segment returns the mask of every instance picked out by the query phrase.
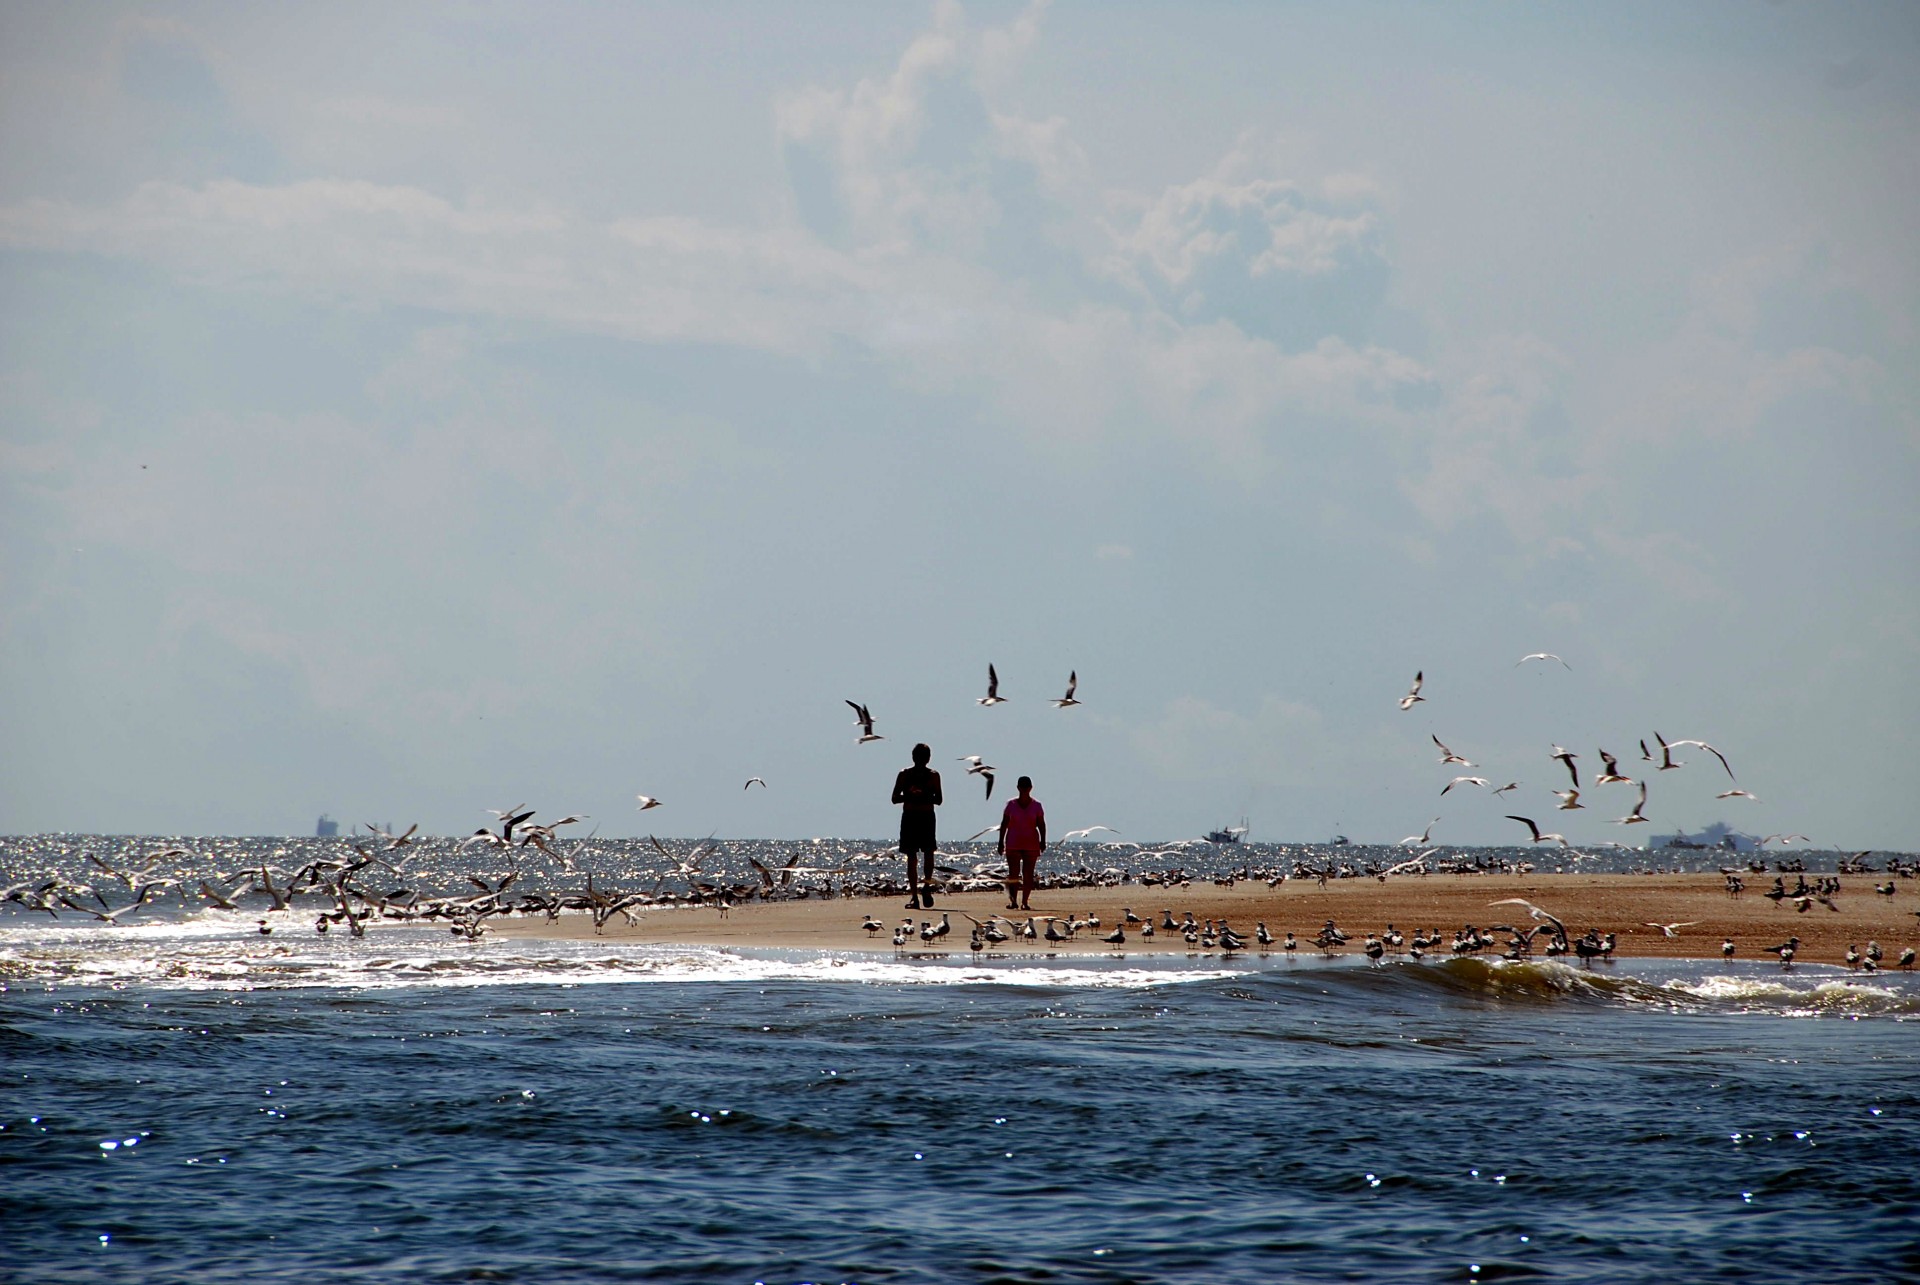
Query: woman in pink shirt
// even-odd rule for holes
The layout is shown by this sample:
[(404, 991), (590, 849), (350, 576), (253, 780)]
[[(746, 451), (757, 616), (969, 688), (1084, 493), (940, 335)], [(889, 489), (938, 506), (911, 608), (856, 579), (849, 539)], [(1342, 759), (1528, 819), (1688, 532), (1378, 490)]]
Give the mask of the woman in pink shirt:
[(1008, 861), (1007, 888), (1009, 909), (1030, 908), (1029, 899), (1035, 884), (1035, 869), (1038, 857), (1046, 845), (1046, 821), (1042, 804), (1031, 796), (1032, 782), (1030, 777), (1022, 776), (1017, 781), (1018, 796), (1005, 804), (996, 851), (1005, 855)]

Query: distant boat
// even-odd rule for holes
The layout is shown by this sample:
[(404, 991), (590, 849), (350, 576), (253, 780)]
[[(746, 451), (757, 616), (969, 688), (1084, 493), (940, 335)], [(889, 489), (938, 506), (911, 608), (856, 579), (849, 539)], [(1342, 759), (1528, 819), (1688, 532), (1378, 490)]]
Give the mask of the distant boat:
[(1242, 841), (1249, 828), (1244, 818), (1242, 822), (1238, 827), (1228, 827), (1209, 831), (1205, 836), (1207, 841), (1217, 844), (1236, 844)]
[(319, 817), (316, 827), (316, 837), (338, 837), (338, 824), (334, 819), (324, 814)]

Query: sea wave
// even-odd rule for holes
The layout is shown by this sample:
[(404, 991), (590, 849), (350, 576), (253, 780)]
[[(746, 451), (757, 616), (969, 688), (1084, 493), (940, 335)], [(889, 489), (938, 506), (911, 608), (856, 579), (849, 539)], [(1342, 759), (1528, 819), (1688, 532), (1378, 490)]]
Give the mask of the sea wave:
[[(1578, 967), (1558, 961), (1511, 961), (1466, 957), (1406, 969), (1405, 976), (1415, 983), (1500, 1001), (1551, 1003), (1572, 1002), (1684, 1011), (1765, 1014), (1794, 1017), (1849, 1016), (1920, 1017), (1920, 989), (1910, 980), (1879, 974), (1873, 982), (1812, 967), (1799, 976), (1753, 972), (1734, 974), (1698, 961), (1634, 961), (1634, 972)], [(1707, 966), (1720, 970), (1701, 976), (1688, 975)]]
[(891, 986), (986, 986), (1062, 990), (1125, 989), (1256, 982), (1315, 1004), (1417, 1004), (1572, 1005), (1654, 1011), (1908, 1020), (1920, 1016), (1920, 977), (1886, 972), (1868, 977), (1805, 965), (1789, 974), (1761, 964), (1730, 966), (1718, 961), (1634, 959), (1590, 968), (1555, 960), (1509, 961), (1472, 957), (1374, 966), (1359, 958), (1297, 960), (1267, 956), (1112, 958), (1089, 954), (977, 956), (963, 951), (889, 953), (498, 939), (466, 942), (424, 927), (388, 926), (363, 938), (259, 935), (245, 916), (201, 917), (112, 928), (53, 923), (0, 930), (0, 990), (145, 987), (193, 991), (249, 991), (296, 988), (376, 990), (638, 983), (810, 983)]

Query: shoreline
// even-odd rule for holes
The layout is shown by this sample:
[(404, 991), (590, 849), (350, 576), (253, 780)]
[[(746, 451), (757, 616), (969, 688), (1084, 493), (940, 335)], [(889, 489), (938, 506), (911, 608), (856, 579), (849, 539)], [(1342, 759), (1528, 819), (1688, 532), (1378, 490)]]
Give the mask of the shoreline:
[[(1398, 929), (1407, 939), (1428, 931), (1444, 939), (1427, 957), (1449, 958), (1451, 935), (1463, 927), (1534, 926), (1525, 906), (1488, 904), (1520, 897), (1562, 920), (1571, 938), (1591, 930), (1617, 934), (1616, 957), (1722, 958), (1722, 941), (1734, 941), (1734, 959), (1772, 961), (1768, 948), (1798, 936), (1796, 962), (1844, 965), (1847, 948), (1880, 944), (1883, 969), (1895, 969), (1901, 950), (1920, 943), (1920, 880), (1896, 880), (1892, 897), (1874, 892), (1875, 879), (1844, 877), (1832, 909), (1818, 902), (1802, 913), (1791, 900), (1776, 904), (1755, 889), (1731, 896), (1719, 874), (1529, 874), (1317, 881), (1293, 878), (1271, 889), (1262, 881), (1036, 889), (1031, 906), (1038, 932), (1049, 918), (1099, 919), (1065, 942), (1012, 940), (992, 948), (995, 956), (1085, 954), (1111, 957), (1195, 954), (1182, 935), (1160, 928), (1165, 915), (1227, 921), (1248, 943), (1242, 954), (1280, 953), (1286, 932), (1295, 933), (1300, 956), (1360, 955), (1366, 934)], [(951, 931), (932, 948), (965, 955), (974, 923), (1024, 921), (1029, 911), (1007, 911), (1003, 892), (983, 891), (940, 895), (933, 909), (908, 911), (898, 895), (814, 898), (740, 904), (726, 909), (696, 905), (636, 910), (636, 924), (616, 917), (598, 934), (585, 913), (490, 920), (488, 930), (502, 937), (721, 947), (763, 947), (894, 953), (893, 931), (907, 920), (913, 927), (901, 954), (925, 951), (918, 927), (947, 920)], [(1128, 910), (1155, 923), (1155, 937), (1126, 926), (1124, 946), (1103, 942)], [(1350, 938), (1334, 952), (1321, 952), (1312, 940), (1329, 918)], [(1254, 941), (1257, 924), (1264, 922), (1276, 942), (1264, 950)], [(1508, 932), (1495, 932), (1500, 944), (1477, 953), (1493, 959), (1507, 949)], [(1530, 958), (1545, 959), (1545, 932), (1535, 938)], [(1657, 924), (1684, 924), (1668, 937)], [(862, 929), (868, 917), (882, 925), (876, 932)]]

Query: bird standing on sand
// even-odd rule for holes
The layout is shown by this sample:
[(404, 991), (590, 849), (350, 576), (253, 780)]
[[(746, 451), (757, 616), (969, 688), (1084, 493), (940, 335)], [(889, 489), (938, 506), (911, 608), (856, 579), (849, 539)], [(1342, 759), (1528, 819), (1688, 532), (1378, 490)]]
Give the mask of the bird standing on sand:
[(1731, 938), (1723, 939), (1721, 946), (1721, 951), (1723, 958), (1730, 959), (1734, 956), (1736, 947), (1734, 942)]

